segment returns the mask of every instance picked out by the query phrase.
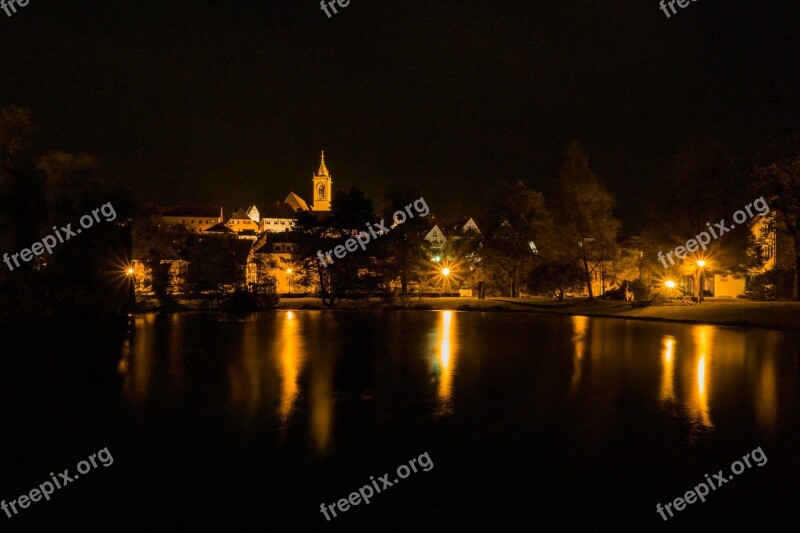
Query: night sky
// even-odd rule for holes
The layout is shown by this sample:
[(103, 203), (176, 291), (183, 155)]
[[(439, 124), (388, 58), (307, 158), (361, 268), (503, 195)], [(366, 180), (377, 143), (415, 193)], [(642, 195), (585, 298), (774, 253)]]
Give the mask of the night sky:
[(354, 0), (329, 20), (314, 0), (271, 0), (241, 2), (90, 0), (67, 2), (33, 0), (10, 18), (0, 11), (0, 106), (16, 105), (31, 108), (39, 126), (39, 147), (93, 154), (143, 202), (223, 204), (227, 212), (255, 201), (261, 207), (294, 191), (307, 199), (320, 150), (325, 149), (336, 189), (357, 185), (378, 200), (389, 182), (400, 181), (418, 186), (436, 213), (449, 217), (480, 211), (487, 191), (499, 181), (520, 179), (547, 195), (555, 191), (555, 178), (569, 139), (582, 141), (595, 171), (617, 197), (626, 231), (637, 230), (666, 166), (678, 148), (697, 138), (722, 140), (738, 150), (748, 150), (797, 130), (800, 123), (800, 8), (795, 0), (742, 2), (698, 0), (667, 20), (656, 0), (551, 1)]

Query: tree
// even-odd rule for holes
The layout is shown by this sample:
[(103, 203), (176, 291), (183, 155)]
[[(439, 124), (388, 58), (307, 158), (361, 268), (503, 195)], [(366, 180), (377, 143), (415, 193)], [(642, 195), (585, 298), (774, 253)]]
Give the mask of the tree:
[(774, 214), (777, 228), (783, 233), (790, 237), (793, 244), (794, 268), (793, 299), (800, 300), (800, 236), (800, 137), (788, 140), (783, 146), (770, 148), (770, 157), (774, 160), (769, 164), (758, 167), (755, 172), (757, 179), (756, 188), (763, 193), (764, 198)]
[(304, 272), (303, 283), (315, 280), (319, 282), (323, 305), (333, 305), (336, 299), (348, 294), (363, 293), (376, 288), (377, 280), (375, 275), (376, 255), (379, 249), (373, 243), (364, 250), (348, 251), (343, 258), (332, 256), (333, 262), (323, 264), (317, 253), (324, 254), (344, 245), (345, 241), (363, 231), (367, 231), (367, 226), (376, 221), (373, 201), (358, 188), (353, 187), (347, 192), (337, 191), (334, 196), (333, 210), (329, 216), (322, 218), (308, 212), (299, 212), (295, 224), (295, 229), (298, 241), (298, 256)]
[(225, 235), (206, 235), (201, 237), (193, 236), (189, 243), (187, 257), (189, 261), (189, 282), (196, 294), (201, 294), (205, 292), (215, 292), (220, 299), (228, 292), (231, 286), (235, 287), (243, 284), (245, 278), (244, 273), (247, 257), (252, 243)]
[(528, 281), (528, 290), (534, 293), (543, 294), (555, 293), (559, 300), (563, 300), (565, 293), (583, 287), (584, 275), (582, 268), (573, 260), (562, 257), (544, 261), (529, 272)]
[[(428, 262), (428, 258), (430, 253), (427, 244), (422, 237), (427, 225), (423, 217), (415, 217), (409, 219), (404, 223), (396, 227), (387, 235), (383, 236), (379, 242), (374, 244), (382, 250), (381, 270), (388, 280), (400, 279), (401, 293), (407, 296), (409, 280), (419, 280), (423, 270)], [(410, 204), (422, 196), (417, 190), (407, 185), (395, 185), (386, 194), (385, 199), (387, 203), (384, 213), (384, 218), (391, 220), (392, 214)]]
[(169, 283), (168, 264), (161, 262), (188, 258), (188, 249), (190, 237), (190, 231), (183, 226), (178, 225), (158, 224), (157, 217), (152, 209), (140, 211), (134, 220), (132, 229), (133, 251), (133, 257), (141, 262), (153, 273), (152, 288), (155, 295), (162, 304), (172, 303), (172, 298), (169, 292)]
[(560, 173), (561, 189), (561, 220), (557, 227), (566, 255), (577, 258), (583, 267), (584, 277), (590, 301), (594, 297), (592, 285), (592, 275), (598, 268), (602, 269), (607, 263), (614, 260), (618, 254), (616, 239), (621, 223), (613, 215), (614, 198), (605, 188), (589, 167), (588, 157), (578, 143), (573, 141), (567, 150), (565, 163)]
[(542, 194), (527, 188), (521, 180), (512, 184), (505, 184), (500, 191), (500, 198), (492, 203), (489, 210), (489, 221), (487, 229), (482, 240), (481, 254), (486, 261), (500, 269), (505, 275), (511, 297), (518, 297), (520, 278), (533, 264), (547, 241), (552, 225)]
[(16, 251), (29, 246), (38, 237), (42, 224), (41, 217), (44, 193), (44, 178), (36, 168), (33, 147), (34, 125), (30, 110), (12, 107), (0, 109), (0, 246), (3, 251), (12, 250)]
[[(748, 187), (736, 185), (745, 182), (746, 175), (744, 159), (737, 156), (723, 143), (710, 139), (693, 139), (678, 150), (666, 171), (665, 190), (660, 191), (651, 211), (652, 218), (645, 233), (655, 246), (648, 258), (656, 257), (659, 252), (666, 253), (706, 230), (708, 224), (725, 219), (729, 226), (732, 213), (747, 203)], [(701, 259), (707, 262), (706, 272), (712, 271), (740, 273), (746, 272), (750, 261), (748, 251), (752, 245), (751, 234), (743, 227), (735, 229), (719, 239), (712, 239), (705, 249), (695, 252), (682, 261), (667, 261), (669, 270), (694, 278), (695, 295), (699, 296), (699, 268), (696, 262)], [(663, 272), (665, 268), (662, 264), (653, 268)]]
[[(22, 265), (13, 272), (0, 272), (0, 315), (9, 316), (9, 309), (16, 320), (37, 317), (80, 317), (84, 319), (104, 319), (127, 313), (130, 302), (125, 290), (124, 258), (130, 258), (131, 249), (129, 220), (133, 211), (133, 202), (129, 192), (112, 185), (105, 175), (99, 162), (89, 156), (52, 152), (37, 160), (34, 153), (33, 134), (34, 128), (30, 112), (17, 108), (0, 109), (0, 246), (3, 252), (18, 252), (53, 234), (52, 226), (70, 226), (82, 235), (59, 242), (57, 247)], [(80, 218), (93, 213), (95, 218), (90, 228), (77, 229)]]

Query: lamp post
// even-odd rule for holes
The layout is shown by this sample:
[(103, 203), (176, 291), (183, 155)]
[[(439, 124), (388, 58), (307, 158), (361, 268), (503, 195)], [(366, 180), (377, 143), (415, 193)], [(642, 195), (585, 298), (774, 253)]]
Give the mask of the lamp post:
[(698, 303), (702, 303), (704, 300), (704, 267), (707, 263), (703, 260), (697, 260), (697, 264), (700, 269), (699, 284)]
[(674, 296), (674, 292), (676, 287), (676, 283), (672, 280), (667, 280), (663, 283), (668, 290), (667, 294), (669, 298), (671, 294)]
[(446, 267), (441, 269), (441, 273), (443, 277), (444, 285), (445, 292), (448, 292), (449, 285), (449, 281), (450, 269)]
[(292, 293), (291, 280), (292, 269), (291, 268), (287, 268), (286, 270), (288, 287), (289, 289), (289, 294), (291, 294)]
[(132, 265), (125, 269), (125, 274), (128, 280), (129, 304), (132, 310), (135, 306), (135, 275), (135, 270)]

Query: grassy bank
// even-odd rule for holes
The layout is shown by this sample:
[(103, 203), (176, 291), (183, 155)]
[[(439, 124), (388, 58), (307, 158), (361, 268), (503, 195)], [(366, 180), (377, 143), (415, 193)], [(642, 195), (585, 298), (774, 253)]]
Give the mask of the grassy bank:
[[(790, 302), (761, 302), (726, 299), (708, 299), (702, 304), (658, 306), (635, 308), (628, 302), (597, 300), (589, 302), (584, 299), (569, 299), (562, 302), (547, 298), (491, 298), (484, 300), (470, 298), (410, 298), (405, 306), (399, 301), (389, 304), (377, 299), (349, 301), (343, 300), (336, 303), (335, 309), (416, 310), (451, 310), (529, 312), (548, 313), (642, 320), (679, 322), (800, 331), (800, 303)], [(281, 301), (280, 309), (324, 309), (319, 298), (301, 298)]]

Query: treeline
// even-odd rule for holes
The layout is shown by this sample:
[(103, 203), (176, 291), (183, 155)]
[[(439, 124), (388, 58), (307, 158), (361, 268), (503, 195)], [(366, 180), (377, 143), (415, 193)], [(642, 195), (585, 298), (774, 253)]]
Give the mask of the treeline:
[(385, 193), (383, 213), (377, 214), (373, 201), (357, 188), (336, 194), (330, 217), (320, 219), (308, 213), (301, 213), (296, 226), (299, 274), (304, 285), (318, 287), (328, 304), (348, 295), (387, 291), (393, 284), (396, 293), (408, 295), (412, 285), (419, 291), (452, 291), (463, 287), (476, 290), (482, 281), (489, 293), (518, 296), (523, 288), (532, 292), (561, 292), (585, 286), (602, 264), (611, 265), (619, 255), (618, 235), (620, 223), (613, 213), (614, 199), (590, 168), (587, 155), (576, 142), (569, 146), (560, 176), (561, 194), (557, 202), (547, 205), (542, 194), (517, 181), (503, 185), (488, 200), (487, 216), (478, 220), (479, 231), (464, 231), (456, 224), (444, 225), (447, 241), (443, 248), (435, 248), (423, 238), (434, 222), (417, 217), (398, 225), (387, 234), (369, 243), (366, 249), (350, 253), (325, 267), (318, 257), (318, 251), (330, 250), (364, 229), (365, 225), (382, 219), (389, 223), (394, 213), (423, 195), (407, 185), (396, 186)]
[[(134, 220), (132, 233), (133, 243), (133, 257), (143, 265), (149, 274), (148, 284), (141, 293), (152, 292), (160, 308), (178, 308), (181, 299), (211, 299), (215, 305), (241, 304), (247, 308), (273, 307), (276, 303), (274, 278), (263, 276), (247, 284), (247, 265), (252, 264), (254, 248), (264, 243), (239, 239), (234, 235), (196, 234), (179, 225), (165, 225), (153, 206), (140, 208)], [(185, 269), (175, 267), (181, 263), (185, 265)]]
[(38, 153), (34, 141), (34, 123), (29, 111), (18, 108), (0, 109), (0, 253), (12, 255), (30, 247), (45, 235), (54, 234), (53, 226), (62, 227), (71, 223), (73, 230), (78, 227), (80, 218), (108, 202), (112, 204), (117, 216), (115, 221), (98, 223), (58, 245), (52, 254), (45, 253), (11, 270), (4, 264), (0, 264), (0, 323), (11, 324), (36, 319), (58, 319), (61, 324), (68, 318), (93, 321), (123, 316), (128, 312), (131, 296), (126, 283), (125, 270), (131, 256), (130, 223), (134, 208), (131, 195), (126, 191), (110, 184), (97, 160), (88, 155), (57, 152)]
[[(391, 186), (381, 198), (381, 209), (357, 187), (335, 193), (331, 215), (323, 218), (300, 212), (292, 238), (297, 251), (289, 266), (253, 254), (265, 243), (264, 236), (254, 243), (229, 237), (191, 234), (181, 227), (160, 225), (146, 208), (136, 215), (131, 193), (109, 183), (101, 165), (89, 155), (37, 151), (30, 112), (17, 108), (0, 109), (0, 253), (18, 253), (51, 232), (53, 227), (73, 223), (99, 206), (111, 202), (118, 216), (113, 223), (98, 224), (60, 245), (53, 254), (44, 254), (12, 271), (0, 263), (0, 322), (9, 323), (35, 317), (75, 317), (80, 319), (123, 316), (132, 306), (131, 277), (125, 274), (134, 257), (152, 271), (154, 292), (162, 303), (171, 303), (169, 263), (179, 260), (187, 262), (185, 291), (190, 295), (228, 294), (233, 286), (242, 297), (261, 293), (274, 303), (275, 279), (263, 274), (271, 269), (291, 267), (295, 286), (323, 295), (326, 305), (344, 297), (393, 292), (402, 296), (429, 291), (446, 292), (483, 286), (489, 294), (516, 296), (525, 293), (562, 296), (571, 292), (597, 296), (596, 289), (630, 281), (640, 296), (667, 277), (692, 276), (696, 270), (690, 260), (666, 269), (658, 260), (658, 253), (676, 248), (717, 220), (730, 219), (733, 212), (763, 196), (775, 217), (769, 219), (788, 251), (773, 270), (757, 279), (755, 284), (772, 290), (781, 285), (790, 296), (798, 297), (800, 255), (800, 137), (793, 137), (750, 152), (736, 151), (719, 142), (695, 141), (680, 149), (661, 176), (642, 176), (654, 185), (652, 197), (626, 200), (644, 203), (650, 217), (644, 226), (625, 231), (615, 213), (615, 198), (591, 168), (588, 155), (577, 142), (569, 143), (557, 178), (558, 189), (548, 198), (519, 180), (508, 180), (486, 195), (484, 212), (475, 217), (480, 232), (461, 231), (454, 223), (441, 226), (448, 238), (443, 248), (434, 248), (423, 238), (436, 220), (412, 217), (380, 237), (324, 267), (317, 253), (332, 250), (380, 219), (391, 225), (392, 214), (424, 196), (409, 185)], [(711, 242), (701, 256), (709, 263), (708, 272), (743, 274), (765, 262), (765, 250), (743, 226)]]
[[(487, 197), (485, 216), (477, 217), (480, 233), (450, 233), (444, 250), (432, 249), (422, 238), (431, 225), (419, 219), (404, 223), (382, 238), (324, 268), (316, 252), (329, 250), (379, 217), (371, 200), (357, 189), (337, 195), (332, 216), (323, 221), (307, 214), (300, 217), (297, 228), (303, 283), (318, 287), (331, 299), (352, 293), (386, 290), (390, 282), (398, 282), (400, 294), (408, 294), (409, 282), (429, 289), (464, 286), (475, 290), (482, 280), (489, 293), (516, 296), (522, 293), (562, 296), (568, 293), (598, 296), (597, 291), (627, 285), (640, 300), (667, 279), (693, 278), (699, 287), (697, 260), (706, 261), (705, 274), (743, 275), (762, 266), (767, 258), (763, 243), (755, 241), (746, 223), (666, 269), (659, 259), (659, 253), (674, 249), (722, 218), (730, 223), (733, 213), (763, 196), (772, 212), (766, 227), (776, 231), (784, 252), (773, 270), (753, 279), (753, 287), (775, 287), (778, 279), (792, 278), (787, 295), (797, 298), (800, 240), (800, 141), (794, 137), (749, 151), (737, 151), (718, 141), (694, 141), (681, 148), (659, 176), (642, 177), (653, 185), (651, 196), (625, 200), (644, 204), (648, 215), (646, 223), (623, 234), (621, 221), (615, 216), (616, 200), (590, 166), (586, 152), (576, 141), (569, 144), (557, 179), (558, 191), (549, 198), (520, 181), (506, 182)], [(422, 195), (417, 191), (403, 185), (385, 193), (383, 217), (391, 221), (391, 213)], [(451, 272), (447, 280), (439, 273), (446, 267)]]
[[(519, 181), (506, 182), (486, 196), (486, 213), (476, 218), (480, 231), (462, 231), (453, 223), (413, 217), (353, 252), (324, 265), (318, 258), (378, 222), (391, 226), (392, 215), (424, 195), (408, 185), (397, 185), (384, 192), (380, 208), (357, 187), (335, 193), (331, 214), (322, 218), (317, 214), (301, 212), (289, 240), (297, 247), (293, 260), (281, 264), (251, 254), (265, 242), (263, 237), (247, 251), (251, 243), (233, 238), (191, 235), (181, 228), (149, 228), (141, 217), (134, 230), (136, 258), (143, 258), (161, 280), (160, 298), (169, 302), (164, 259), (182, 259), (190, 262), (188, 292), (210, 292), (221, 286), (243, 286), (249, 291), (274, 292), (274, 279), (259, 274), (256, 288), (242, 280), (249, 264), (255, 261), (259, 271), (291, 269), (296, 291), (320, 294), (327, 306), (342, 298), (391, 293), (408, 296), (429, 292), (451, 292), (463, 287), (475, 291), (482, 284), (488, 294), (518, 296), (522, 293), (559, 296), (571, 293), (596, 297), (601, 290), (621, 286), (625, 281), (638, 298), (646, 298), (651, 287), (658, 286), (665, 279), (697, 276), (694, 261), (680, 262), (666, 270), (658, 259), (659, 252), (671, 250), (707, 227), (705, 223), (730, 218), (732, 213), (762, 195), (779, 215), (774, 221), (788, 236), (800, 218), (797, 199), (797, 158), (778, 154), (798, 154), (797, 145), (786, 143), (765, 149), (755, 155), (735, 156), (720, 143), (704, 143), (679, 152), (661, 177), (662, 191), (653, 179), (655, 198), (635, 200), (647, 204), (650, 219), (642, 230), (621, 234), (621, 222), (615, 215), (615, 199), (592, 169), (587, 155), (578, 142), (569, 144), (557, 179), (557, 193), (548, 198)], [(764, 258), (746, 227), (711, 242), (699, 256), (707, 261), (706, 273), (742, 274), (764, 262)], [(423, 238), (436, 222), (448, 237), (443, 248), (435, 248)], [(267, 234), (266, 240), (287, 235)]]
[[(798, 298), (798, 273), (800, 266), (800, 136), (794, 135), (766, 145), (736, 149), (718, 140), (701, 139), (688, 141), (677, 153), (665, 171), (650, 203), (648, 220), (635, 242), (643, 257), (641, 268), (653, 277), (647, 280), (655, 283), (666, 278), (697, 277), (696, 258), (706, 261), (706, 271), (710, 274), (749, 276), (748, 292), (756, 298)], [(763, 229), (774, 236), (766, 241), (755, 240), (749, 226), (763, 215), (752, 209), (754, 217), (712, 240), (707, 249), (688, 254), (688, 259), (666, 269), (658, 259), (659, 252), (667, 253), (723, 219), (730, 228), (735, 213), (762, 198), (769, 208), (769, 214), (763, 221)], [(774, 267), (763, 275), (752, 275), (753, 271), (761, 270), (772, 252), (776, 253)], [(771, 251), (770, 241), (776, 247)]]

